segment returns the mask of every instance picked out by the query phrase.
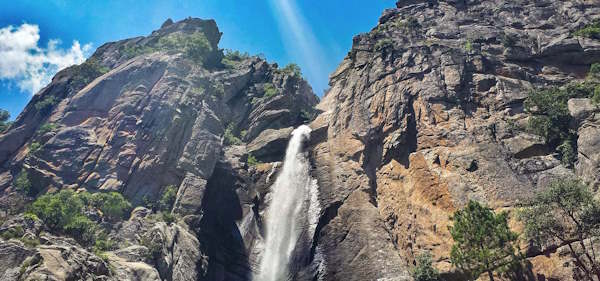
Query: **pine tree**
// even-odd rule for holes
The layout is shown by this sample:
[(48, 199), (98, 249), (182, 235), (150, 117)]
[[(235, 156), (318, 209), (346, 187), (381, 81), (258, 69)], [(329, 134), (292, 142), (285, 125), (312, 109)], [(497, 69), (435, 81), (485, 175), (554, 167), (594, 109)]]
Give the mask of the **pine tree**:
[(464, 209), (455, 212), (453, 218), (454, 224), (449, 228), (451, 235), (455, 242), (451, 251), (451, 262), (475, 280), (481, 274), (487, 272), (490, 281), (494, 281), (493, 272), (499, 269), (506, 268), (511, 265), (516, 261), (515, 249), (513, 244), (517, 239), (517, 234), (511, 231), (507, 223), (508, 215), (505, 211), (496, 215), (490, 208), (483, 206), (475, 201), (470, 201)]

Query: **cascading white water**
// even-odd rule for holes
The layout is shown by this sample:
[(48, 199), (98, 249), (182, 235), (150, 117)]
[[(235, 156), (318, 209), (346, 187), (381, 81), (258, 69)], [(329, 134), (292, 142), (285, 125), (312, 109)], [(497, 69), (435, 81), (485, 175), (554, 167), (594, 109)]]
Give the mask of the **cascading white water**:
[(290, 264), (302, 235), (313, 236), (320, 209), (318, 199), (316, 180), (312, 179), (309, 172), (309, 162), (306, 154), (303, 150), (303, 143), (309, 139), (311, 130), (308, 126), (302, 125), (294, 130), (288, 145), (282, 169), (275, 182), (271, 187), (271, 203), (267, 210), (265, 219), (266, 223), (266, 237), (258, 274), (253, 281), (281, 281), (290, 279)]

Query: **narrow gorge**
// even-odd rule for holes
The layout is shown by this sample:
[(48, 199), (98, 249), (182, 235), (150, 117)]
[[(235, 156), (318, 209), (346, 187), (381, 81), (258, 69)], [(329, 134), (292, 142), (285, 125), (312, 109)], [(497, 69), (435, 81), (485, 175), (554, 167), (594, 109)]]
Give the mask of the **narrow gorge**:
[[(595, 280), (593, 269), (581, 272), (581, 257), (568, 248), (594, 249), (599, 236), (583, 237), (540, 246), (526, 234), (530, 229), (519, 216), (521, 208), (562, 179), (575, 179), (589, 190), (595, 203), (600, 185), (600, 7), (598, 0), (401, 0), (382, 13), (375, 27), (352, 38), (352, 47), (329, 78), (329, 88), (319, 99), (296, 65), (281, 66), (262, 57), (223, 49), (219, 44), (222, 34), (214, 20), (188, 18), (178, 21), (167, 20), (151, 34), (102, 44), (84, 63), (60, 70), (48, 85), (35, 94), (22, 112), (0, 136), (0, 280), (286, 281), (414, 281), (418, 267), (425, 263), (438, 280)], [(507, 226), (501, 244), (512, 242), (517, 263), (468, 272), (456, 263), (456, 213), (471, 206), (469, 202), (478, 202)], [(594, 214), (586, 222), (598, 222)]]

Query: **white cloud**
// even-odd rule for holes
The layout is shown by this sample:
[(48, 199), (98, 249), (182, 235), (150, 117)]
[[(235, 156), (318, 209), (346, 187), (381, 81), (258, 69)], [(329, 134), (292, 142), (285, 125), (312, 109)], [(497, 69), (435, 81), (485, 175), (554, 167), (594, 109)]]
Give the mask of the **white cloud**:
[(17, 27), (11, 25), (0, 29), (0, 80), (16, 83), (22, 92), (34, 94), (50, 82), (52, 77), (60, 70), (71, 65), (82, 63), (91, 50), (91, 44), (80, 45), (79, 41), (73, 41), (72, 46), (68, 49), (60, 49), (60, 40), (51, 39), (45, 48), (39, 45), (39, 26), (25, 23)]

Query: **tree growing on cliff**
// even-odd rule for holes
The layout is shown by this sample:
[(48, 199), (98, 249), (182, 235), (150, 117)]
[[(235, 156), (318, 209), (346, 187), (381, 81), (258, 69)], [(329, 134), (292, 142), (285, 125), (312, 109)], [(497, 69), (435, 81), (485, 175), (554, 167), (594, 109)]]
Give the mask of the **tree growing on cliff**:
[(508, 215), (505, 211), (496, 215), (490, 208), (486, 207), (475, 201), (470, 201), (464, 209), (456, 211), (453, 216), (453, 226), (449, 227), (451, 235), (455, 242), (452, 248), (450, 256), (452, 263), (473, 279), (476, 279), (480, 275), (487, 272), (490, 280), (494, 281), (493, 272), (507, 268), (517, 260), (513, 244), (517, 239), (517, 234), (511, 231), (507, 223)]
[(600, 281), (600, 265), (596, 258), (597, 243), (587, 243), (600, 236), (600, 203), (586, 186), (576, 179), (563, 179), (552, 182), (546, 190), (540, 193), (522, 209), (519, 216), (525, 225), (524, 234), (529, 239), (538, 247), (548, 247), (567, 246), (571, 256), (575, 260), (575, 264), (578, 269), (578, 275), (582, 275), (581, 279), (594, 280), (591, 276), (595, 276)]
[(432, 266), (432, 258), (430, 253), (424, 253), (416, 257), (416, 265), (411, 272), (413, 277), (415, 281), (440, 281), (440, 275), (437, 269)]

